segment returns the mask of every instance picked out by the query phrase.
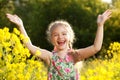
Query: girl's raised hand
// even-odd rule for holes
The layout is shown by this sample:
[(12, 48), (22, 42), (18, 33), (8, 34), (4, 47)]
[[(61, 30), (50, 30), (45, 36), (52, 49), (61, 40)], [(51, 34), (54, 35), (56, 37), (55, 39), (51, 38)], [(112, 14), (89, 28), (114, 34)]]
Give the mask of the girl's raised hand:
[(16, 15), (13, 15), (8, 13), (6, 14), (8, 19), (12, 22), (16, 24), (17, 26), (22, 27), (23, 25), (23, 23), (21, 19)]
[(105, 21), (111, 17), (111, 12), (112, 14), (111, 10), (107, 9), (109, 10), (107, 10), (102, 14), (98, 15), (97, 22), (98, 26), (103, 26), (105, 22)]

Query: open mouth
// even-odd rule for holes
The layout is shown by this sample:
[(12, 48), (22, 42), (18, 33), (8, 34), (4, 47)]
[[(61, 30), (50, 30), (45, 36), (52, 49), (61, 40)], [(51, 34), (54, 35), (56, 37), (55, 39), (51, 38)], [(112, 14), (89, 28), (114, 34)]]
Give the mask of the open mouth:
[(64, 45), (66, 41), (59, 41), (57, 42), (59, 46), (63, 46)]

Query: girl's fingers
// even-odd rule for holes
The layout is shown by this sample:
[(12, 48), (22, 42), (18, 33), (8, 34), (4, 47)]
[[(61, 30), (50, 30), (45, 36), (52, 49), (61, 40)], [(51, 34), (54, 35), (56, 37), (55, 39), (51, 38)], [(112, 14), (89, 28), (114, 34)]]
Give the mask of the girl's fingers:
[(8, 13), (6, 14), (8, 19), (12, 22), (14, 23), (18, 23), (16, 22), (17, 20), (14, 15), (12, 15)]
[(7, 18), (12, 19), (13, 19), (13, 16), (10, 14), (6, 14), (7, 16)]
[(8, 14), (6, 14), (8, 19), (11, 21), (13, 21), (18, 19), (20, 18), (16, 15), (12, 15), (7, 13)]
[(102, 15), (104, 15), (112, 11), (108, 10), (110, 9), (106, 10)]
[(19, 18), (15, 13), (14, 17)]
[(109, 10), (106, 10), (102, 15), (102, 16), (104, 20), (105, 21), (111, 17), (111, 13), (113, 13)]
[(105, 11), (102, 15), (103, 16), (110, 16), (112, 12), (109, 10)]
[(10, 21), (14, 23), (19, 26), (23, 25), (23, 23), (21, 19), (16, 15), (14, 15), (7, 13), (6, 15), (9, 20)]
[(12, 17), (12, 15), (8, 13), (6, 14), (8, 17)]
[(8, 16), (12, 14), (7, 13), (6, 15)]
[(14, 18), (18, 16), (16, 15), (12, 15), (8, 13), (6, 14), (8, 18)]

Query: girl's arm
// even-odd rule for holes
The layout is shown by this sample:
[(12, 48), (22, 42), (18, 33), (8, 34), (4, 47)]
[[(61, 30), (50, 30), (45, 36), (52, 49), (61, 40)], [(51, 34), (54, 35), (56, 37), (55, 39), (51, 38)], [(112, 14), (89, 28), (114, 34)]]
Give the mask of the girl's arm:
[(104, 28), (104, 24), (106, 20), (110, 18), (111, 12), (110, 10), (106, 10), (102, 15), (98, 15), (97, 22), (98, 28), (97, 29), (96, 36), (94, 42), (94, 44), (88, 47), (76, 50), (77, 54), (73, 55), (76, 57), (77, 61), (81, 60), (85, 58), (87, 58), (93, 55), (99, 51), (100, 51), (100, 50), (102, 46), (103, 38)]
[[(40, 51), (38, 52), (40, 53), (35, 56), (38, 57), (42, 59), (49, 65), (52, 54), (52, 53), (44, 49), (42, 49), (33, 45), (30, 39), (28, 40), (30, 41), (25, 42), (27, 41), (23, 41), (23, 42), (28, 49), (30, 50), (31, 54), (35, 55), (36, 51)], [(12, 22), (16, 24), (18, 27), (21, 33), (22, 34), (27, 38), (29, 38), (25, 30), (22, 20), (16, 15), (6, 14), (8, 19)]]

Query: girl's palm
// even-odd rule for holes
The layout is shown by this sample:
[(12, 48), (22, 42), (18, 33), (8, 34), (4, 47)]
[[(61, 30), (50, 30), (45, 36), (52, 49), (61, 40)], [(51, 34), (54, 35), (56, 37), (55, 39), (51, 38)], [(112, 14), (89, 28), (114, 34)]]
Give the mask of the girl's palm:
[(98, 15), (97, 22), (97, 24), (101, 26), (102, 25), (104, 24), (106, 20), (110, 18), (111, 12), (110, 10), (106, 10), (102, 15)]
[(23, 24), (22, 20), (16, 15), (6, 14), (8, 19), (12, 22), (19, 26), (22, 26)]

